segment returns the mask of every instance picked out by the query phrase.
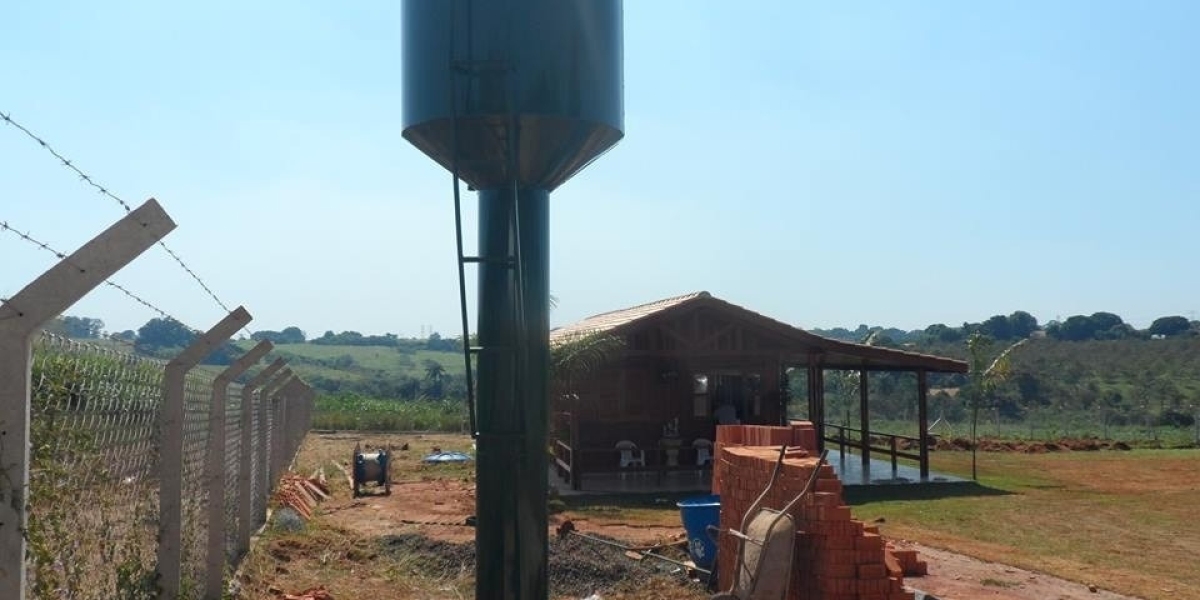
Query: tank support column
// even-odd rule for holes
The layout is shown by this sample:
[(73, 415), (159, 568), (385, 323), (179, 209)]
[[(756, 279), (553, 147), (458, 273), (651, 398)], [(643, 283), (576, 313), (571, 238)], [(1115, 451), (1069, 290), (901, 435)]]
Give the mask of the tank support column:
[(547, 433), (549, 352), (548, 193), (542, 189), (480, 191), (479, 225), (480, 249), (478, 332), (481, 351), (478, 361), (477, 564), (476, 599), (539, 600), (547, 598)]

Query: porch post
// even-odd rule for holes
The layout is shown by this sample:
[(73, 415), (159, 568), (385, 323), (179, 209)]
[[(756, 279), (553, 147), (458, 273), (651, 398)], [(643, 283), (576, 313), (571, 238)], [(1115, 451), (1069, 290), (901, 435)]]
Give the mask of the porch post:
[(918, 400), (919, 438), (920, 474), (922, 480), (927, 480), (929, 475), (928, 435), (927, 374), (925, 370), (919, 370), (917, 374)]
[(815, 385), (816, 381), (815, 368), (813, 361), (813, 357), (810, 355), (807, 366), (806, 380), (807, 390), (807, 417), (815, 426), (818, 420), (817, 416), (816, 395), (816, 389)]
[(869, 408), (869, 377), (867, 369), (860, 369), (860, 418), (861, 460), (864, 472), (869, 469), (870, 461), (870, 431)]
[(817, 419), (814, 424), (816, 428), (818, 452), (824, 451), (825, 447), (826, 424), (825, 407), (825, 394), (824, 371), (819, 355), (818, 354), (815, 370), (815, 382), (817, 414)]
[(583, 472), (583, 463), (582, 456), (580, 456), (581, 444), (579, 433), (579, 421), (576, 412), (572, 411), (570, 414), (569, 433), (570, 437), (571, 453), (570, 452), (571, 466), (570, 484), (573, 490), (578, 491), (582, 490)]
[(781, 355), (777, 357), (774, 366), (774, 372), (775, 376), (774, 385), (774, 393), (777, 400), (775, 403), (779, 412), (778, 424), (785, 427), (789, 426), (788, 405), (788, 399), (784, 393), (784, 389), (783, 382), (786, 376), (786, 363), (783, 356)]

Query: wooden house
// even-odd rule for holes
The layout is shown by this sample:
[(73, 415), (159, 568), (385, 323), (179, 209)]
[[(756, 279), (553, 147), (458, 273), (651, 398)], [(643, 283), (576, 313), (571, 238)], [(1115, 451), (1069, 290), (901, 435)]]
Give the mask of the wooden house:
[[(638, 470), (663, 471), (705, 468), (707, 444), (714, 440), (717, 422), (778, 425), (788, 421), (786, 401), (807, 402), (807, 414), (817, 429), (818, 444), (833, 439), (856, 446), (867, 461), (873, 448), (909, 456), (897, 449), (908, 445), (870, 431), (867, 386), (862, 386), (862, 426), (858, 429), (839, 428), (835, 438), (824, 424), (824, 371), (830, 369), (859, 371), (864, 379), (869, 371), (909, 371), (917, 373), (918, 426), (921, 433), (928, 430), (925, 373), (966, 373), (967, 365), (961, 361), (887, 348), (844, 342), (818, 336), (705, 293), (699, 292), (596, 315), (550, 332), (552, 347), (586, 335), (601, 334), (623, 339), (623, 346), (603, 366), (552, 399), (554, 415), (551, 432), (557, 471), (578, 490), (586, 473)], [(915, 444), (910, 457), (920, 462), (923, 476), (928, 472), (927, 443), (908, 437)], [(806, 389), (785, 390), (788, 369), (804, 374), (790, 379)]]

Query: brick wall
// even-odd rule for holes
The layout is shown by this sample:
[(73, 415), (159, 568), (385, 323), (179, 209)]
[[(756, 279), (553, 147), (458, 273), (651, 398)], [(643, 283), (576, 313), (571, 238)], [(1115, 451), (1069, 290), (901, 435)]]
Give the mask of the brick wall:
[[(893, 553), (875, 528), (853, 519), (842, 499), (842, 485), (829, 465), (820, 466), (814, 491), (791, 511), (798, 528), (789, 600), (912, 600), (914, 594), (904, 591), (903, 578), (905, 566), (915, 571), (925, 566), (907, 552)], [(780, 478), (763, 504), (767, 508), (779, 509), (801, 492), (817, 465), (815, 437), (811, 424), (796, 421), (791, 427), (718, 426), (713, 490), (721, 495), (720, 527), (722, 531), (740, 528), (746, 511), (768, 484), (782, 443), (797, 447), (786, 456)], [(737, 538), (723, 533), (719, 540), (719, 582), (722, 590), (730, 589), (737, 555)]]

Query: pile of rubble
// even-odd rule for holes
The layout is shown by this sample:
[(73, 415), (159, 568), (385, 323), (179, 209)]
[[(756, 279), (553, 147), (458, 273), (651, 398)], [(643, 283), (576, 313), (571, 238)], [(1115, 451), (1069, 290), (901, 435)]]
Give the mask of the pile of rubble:
[(323, 585), (318, 587), (305, 590), (297, 594), (282, 593), (280, 590), (271, 590), (276, 592), (276, 597), (281, 600), (335, 600)]
[(287, 474), (282, 477), (273, 498), (274, 504), (279, 507), (289, 507), (305, 519), (312, 519), (313, 511), (319, 502), (330, 498), (328, 485), (322, 472), (318, 470), (310, 477), (306, 477), (296, 474)]

